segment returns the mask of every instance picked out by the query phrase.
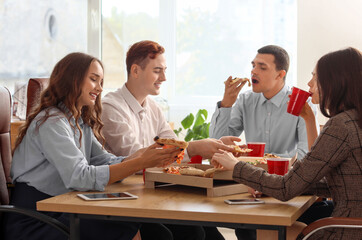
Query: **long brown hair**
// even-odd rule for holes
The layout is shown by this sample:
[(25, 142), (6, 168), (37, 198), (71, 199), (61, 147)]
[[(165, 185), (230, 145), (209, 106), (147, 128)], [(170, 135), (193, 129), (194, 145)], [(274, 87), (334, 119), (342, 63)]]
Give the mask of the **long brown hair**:
[(331, 117), (348, 110), (353, 109), (357, 111), (359, 117), (358, 122), (359, 127), (362, 128), (362, 56), (359, 50), (350, 47), (345, 49), (329, 53), (320, 58), (317, 63), (317, 81), (320, 99), (320, 109), (323, 115), (327, 117)]
[[(57, 108), (67, 116), (66, 111), (57, 105), (62, 102), (69, 110), (70, 114), (68, 120), (72, 128), (76, 128), (79, 130), (80, 134), (79, 142), (81, 142), (82, 132), (78, 123), (79, 118), (81, 117), (84, 123), (89, 125), (92, 129), (97, 139), (104, 145), (105, 140), (101, 132), (103, 125), (101, 118), (102, 107), (101, 104), (101, 95), (98, 95), (94, 106), (84, 106), (81, 111), (78, 110), (76, 104), (81, 95), (85, 77), (92, 62), (97, 61), (103, 69), (103, 63), (98, 59), (85, 53), (75, 52), (67, 55), (56, 64), (51, 74), (48, 86), (41, 94), (39, 103), (28, 116), (25, 123), (19, 132), (14, 149), (20, 144), (24, 137), (28, 128), (33, 120), (41, 111), (45, 110), (45, 115), (37, 121), (40, 123), (36, 126), (38, 127), (50, 117), (50, 108)], [(70, 120), (73, 116), (75, 119), (75, 127)]]

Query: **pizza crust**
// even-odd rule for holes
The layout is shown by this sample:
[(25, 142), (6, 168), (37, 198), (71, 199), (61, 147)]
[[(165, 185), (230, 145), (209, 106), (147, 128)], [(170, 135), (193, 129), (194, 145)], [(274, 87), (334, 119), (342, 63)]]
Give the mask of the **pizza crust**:
[(233, 147), (235, 152), (244, 153), (248, 153), (254, 150), (251, 149), (245, 148), (240, 148), (240, 146), (236, 145), (230, 145), (230, 147)]
[(241, 83), (249, 82), (248, 83), (249, 88), (251, 85), (250, 79), (246, 78), (238, 78), (237, 77), (233, 78), (230, 82), (230, 85), (233, 85), (234, 84), (241, 79), (242, 79), (242, 82)]
[(160, 144), (163, 145), (170, 145), (179, 147), (183, 149), (186, 149), (188, 146), (188, 142), (178, 140), (174, 139), (166, 138), (161, 138), (157, 136), (154, 139), (155, 142)]
[(212, 178), (214, 175), (214, 173), (219, 169), (215, 168), (210, 168), (204, 171), (204, 177)]
[(181, 175), (199, 176), (203, 177), (205, 173), (203, 170), (192, 167), (188, 167), (184, 168), (180, 168), (179, 172), (180, 172)]

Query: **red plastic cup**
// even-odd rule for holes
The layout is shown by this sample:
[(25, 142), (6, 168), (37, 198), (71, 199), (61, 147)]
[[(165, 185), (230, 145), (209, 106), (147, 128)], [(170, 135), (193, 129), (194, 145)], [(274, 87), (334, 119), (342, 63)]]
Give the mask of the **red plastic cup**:
[(264, 157), (265, 143), (261, 142), (248, 142), (247, 144), (248, 148), (254, 150), (248, 153), (248, 156), (259, 157)]
[(293, 115), (298, 116), (299, 116), (304, 104), (306, 104), (305, 103), (310, 95), (310, 93), (300, 89), (296, 87), (293, 87), (292, 90), (292, 94), (291, 94), (287, 109), (287, 112)]
[(202, 156), (198, 155), (194, 156), (189, 160), (191, 161), (187, 163), (191, 164), (201, 164), (202, 162)]
[(283, 158), (268, 158), (267, 161), (268, 169), (268, 173), (273, 174), (281, 175), (285, 175), (288, 171), (289, 161), (289, 159)]

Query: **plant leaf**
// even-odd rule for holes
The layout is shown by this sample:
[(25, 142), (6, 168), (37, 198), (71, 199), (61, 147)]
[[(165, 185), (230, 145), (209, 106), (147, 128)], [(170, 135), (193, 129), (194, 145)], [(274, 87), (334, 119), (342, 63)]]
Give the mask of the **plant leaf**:
[(174, 130), (174, 132), (177, 136), (178, 138), (179, 136), (179, 135), (182, 130), (181, 126), (180, 128)]
[(200, 135), (204, 138), (208, 138), (209, 136), (209, 129), (210, 123), (203, 123), (201, 130), (201, 131)]
[(182, 125), (184, 129), (186, 129), (190, 128), (194, 121), (194, 117), (195, 118), (193, 114), (191, 113), (185, 117), (181, 122)]
[(184, 139), (186, 142), (187, 142), (194, 138), (195, 135), (194, 132), (190, 129), (189, 128)]
[(208, 114), (207, 110), (205, 109), (200, 109), (197, 113), (195, 118), (196, 118), (194, 126), (194, 128), (197, 126), (201, 125), (206, 121)]
[(199, 126), (194, 126), (193, 129), (192, 129), (196, 136), (197, 135), (201, 135), (203, 131), (203, 125), (197, 125)]

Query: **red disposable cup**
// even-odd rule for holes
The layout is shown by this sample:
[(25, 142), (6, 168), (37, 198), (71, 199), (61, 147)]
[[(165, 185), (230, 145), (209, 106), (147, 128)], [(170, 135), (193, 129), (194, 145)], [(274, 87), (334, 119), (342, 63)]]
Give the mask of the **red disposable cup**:
[(291, 94), (287, 109), (287, 112), (293, 115), (298, 116), (299, 116), (304, 104), (306, 104), (305, 103), (310, 95), (310, 93), (300, 89), (296, 87), (293, 87), (292, 90), (292, 94)]
[(202, 162), (202, 156), (198, 155), (194, 156), (189, 160), (191, 161), (187, 163), (191, 164), (201, 164)]
[(268, 158), (267, 161), (268, 169), (268, 173), (273, 174), (281, 175), (285, 175), (288, 171), (289, 161), (289, 159), (283, 158)]
[(248, 142), (247, 144), (248, 148), (254, 150), (248, 153), (248, 156), (259, 157), (264, 157), (265, 143), (261, 142)]

